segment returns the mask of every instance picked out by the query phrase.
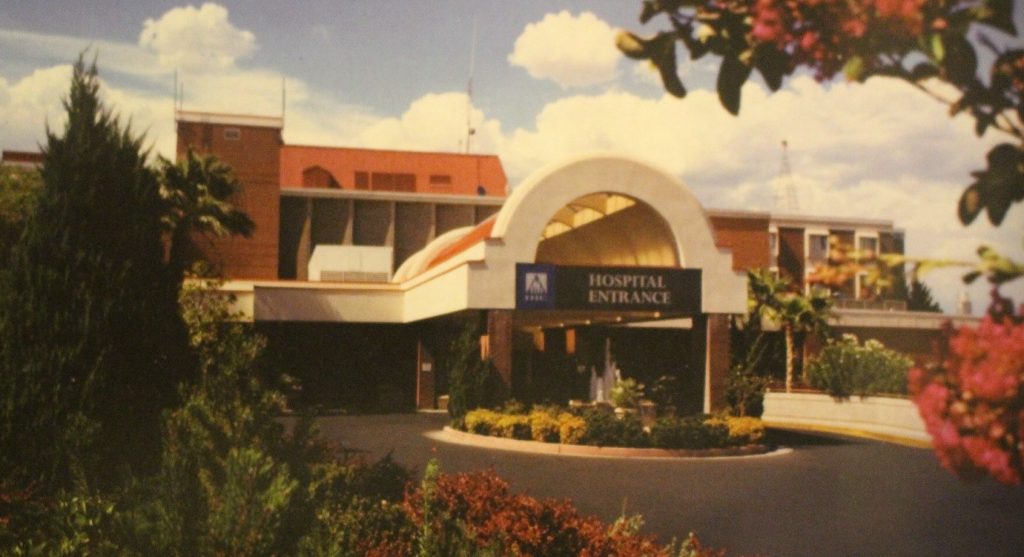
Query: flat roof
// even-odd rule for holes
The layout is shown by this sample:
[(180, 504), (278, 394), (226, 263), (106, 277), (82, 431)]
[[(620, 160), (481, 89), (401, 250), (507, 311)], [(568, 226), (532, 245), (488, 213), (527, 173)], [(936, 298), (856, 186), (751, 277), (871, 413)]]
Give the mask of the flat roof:
[(284, 122), (283, 117), (271, 116), (215, 113), (192, 111), (176, 110), (175, 115), (176, 121), (199, 123), (204, 123), (256, 127), (266, 127), (279, 129), (283, 128)]
[(506, 198), (502, 196), (489, 196), (454, 194), (424, 193), (344, 189), (338, 188), (321, 188), (281, 187), (280, 192), (283, 197), (343, 199), (350, 199), (374, 201), (387, 201), (429, 203), (460, 204), (490, 206), (502, 206)]

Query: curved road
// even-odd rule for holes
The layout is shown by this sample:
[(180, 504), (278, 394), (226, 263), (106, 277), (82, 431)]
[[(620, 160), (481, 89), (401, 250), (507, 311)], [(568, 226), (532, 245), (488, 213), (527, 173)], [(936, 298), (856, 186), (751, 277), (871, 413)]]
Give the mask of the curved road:
[(322, 436), (375, 459), (391, 451), (396, 461), (421, 471), (428, 458), (437, 457), (446, 473), (492, 468), (511, 483), (512, 489), (540, 497), (570, 498), (582, 512), (613, 521), (623, 510), (644, 515), (646, 532), (655, 533), (663, 542), (693, 531), (708, 545), (729, 549), (730, 555), (807, 556), (927, 556), (1024, 555), (1024, 487), (1008, 488), (989, 481), (967, 485), (940, 468), (931, 451), (865, 440), (772, 431), (770, 441), (795, 449), (790, 453), (766, 457), (706, 460), (639, 460), (538, 455), (475, 448), (434, 441), (423, 434), (445, 426), (448, 416), (436, 414), (396, 415), (322, 418), (319, 422)]

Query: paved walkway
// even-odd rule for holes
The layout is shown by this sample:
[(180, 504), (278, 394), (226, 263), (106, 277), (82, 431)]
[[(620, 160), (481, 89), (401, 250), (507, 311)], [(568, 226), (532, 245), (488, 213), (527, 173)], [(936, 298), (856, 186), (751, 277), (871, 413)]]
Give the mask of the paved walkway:
[(396, 460), (421, 472), (427, 459), (437, 456), (446, 472), (493, 468), (512, 484), (512, 489), (540, 497), (570, 498), (582, 512), (613, 521), (623, 510), (644, 515), (645, 529), (665, 541), (693, 530), (708, 544), (730, 549), (730, 555), (807, 556), (925, 556), (1024, 555), (1024, 488), (1009, 488), (989, 482), (966, 484), (940, 468), (931, 451), (862, 440), (772, 431), (771, 441), (792, 447), (792, 453), (769, 458), (658, 461), (533, 455), (447, 444), (429, 439), (424, 433), (441, 428), (447, 421), (447, 415), (403, 415), (323, 418), (320, 424), (322, 435), (375, 458), (392, 451)]

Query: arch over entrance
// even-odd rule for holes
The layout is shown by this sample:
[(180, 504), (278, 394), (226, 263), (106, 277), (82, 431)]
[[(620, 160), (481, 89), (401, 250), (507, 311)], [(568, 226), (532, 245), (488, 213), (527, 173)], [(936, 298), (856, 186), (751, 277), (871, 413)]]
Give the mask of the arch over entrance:
[[(581, 157), (539, 170), (515, 188), (497, 215), (488, 237), (488, 266), (501, 260), (507, 264), (556, 262), (560, 264), (581, 264), (697, 268), (701, 269), (701, 306), (704, 313), (743, 313), (746, 309), (746, 279), (744, 273), (733, 268), (731, 253), (716, 246), (712, 226), (696, 196), (678, 179), (647, 164), (623, 156), (599, 155)], [(501, 288), (511, 294), (514, 290), (513, 276), (505, 275)], [(506, 300), (504, 307), (514, 307), (514, 300)], [(602, 218), (590, 220), (594, 213), (603, 214)]]
[(535, 255), (535, 263), (589, 266), (679, 267), (678, 247), (667, 222), (654, 208), (647, 204), (625, 195), (603, 192), (580, 197), (558, 210), (545, 227)]
[[(686, 354), (668, 354), (668, 364), (686, 366), (703, 394), (703, 409), (710, 410), (720, 401), (729, 359), (727, 315), (746, 312), (746, 273), (733, 268), (731, 252), (716, 246), (713, 228), (698, 199), (675, 177), (638, 161), (618, 156), (603, 155), (577, 158), (539, 170), (517, 186), (496, 215), (474, 226), (440, 236), (395, 273), (403, 296), (403, 321), (412, 322), (469, 310), (483, 310), (487, 352), (507, 389), (519, 383), (514, 354), (547, 341), (531, 337), (531, 333), (553, 331), (551, 348), (563, 354), (547, 362), (577, 373), (580, 365), (599, 360), (610, 335), (647, 354), (661, 354), (667, 345), (682, 349)], [(661, 330), (689, 330), (684, 338), (660, 337), (648, 351), (640, 342), (658, 334), (624, 326), (629, 324)], [(568, 334), (572, 326), (595, 334)], [(671, 318), (690, 323), (673, 325), (664, 321)], [(582, 358), (582, 354), (596, 352), (596, 357)]]

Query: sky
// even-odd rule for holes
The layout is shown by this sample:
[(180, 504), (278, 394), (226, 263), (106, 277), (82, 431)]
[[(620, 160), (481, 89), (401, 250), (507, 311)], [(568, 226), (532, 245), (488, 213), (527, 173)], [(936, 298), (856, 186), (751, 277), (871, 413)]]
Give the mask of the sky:
[[(174, 156), (174, 75), (182, 85), (185, 110), (280, 115), (284, 89), (285, 141), (290, 144), (335, 145), (440, 151), (465, 151), (467, 116), (475, 130), (469, 150), (500, 155), (513, 187), (542, 166), (585, 152), (616, 152), (645, 160), (681, 179), (708, 208), (778, 211), (782, 143), (785, 139), (800, 214), (888, 219), (906, 232), (908, 256), (972, 262), (978, 245), (988, 245), (1024, 261), (1024, 207), (1017, 203), (998, 229), (982, 217), (966, 228), (956, 219), (956, 202), (992, 145), (1009, 139), (992, 133), (977, 139), (969, 117), (949, 118), (945, 108), (904, 83), (875, 77), (862, 84), (818, 83), (806, 76), (793, 77), (781, 91), (771, 95), (757, 77), (744, 86), (741, 113), (735, 118), (720, 107), (714, 91), (715, 61), (680, 59), (680, 74), (691, 93), (683, 100), (666, 96), (652, 67), (623, 58), (613, 46), (618, 28), (650, 35), (667, 25), (662, 19), (639, 25), (640, 0), (551, 1), (547, 0), (247, 0), (200, 3), (151, 0), (0, 1), (0, 148), (36, 149), (48, 126), (57, 130), (62, 123), (61, 101), (69, 85), (70, 65), (85, 48), (96, 55), (105, 98), (162, 156)], [(945, 311), (953, 311), (959, 292), (967, 291), (977, 314), (988, 302), (988, 287), (981, 281), (968, 288), (960, 282), (961, 269), (944, 269), (923, 276)], [(1018, 303), (1024, 302), (1024, 280), (1002, 287)], [(472, 98), (466, 96), (472, 74)]]

